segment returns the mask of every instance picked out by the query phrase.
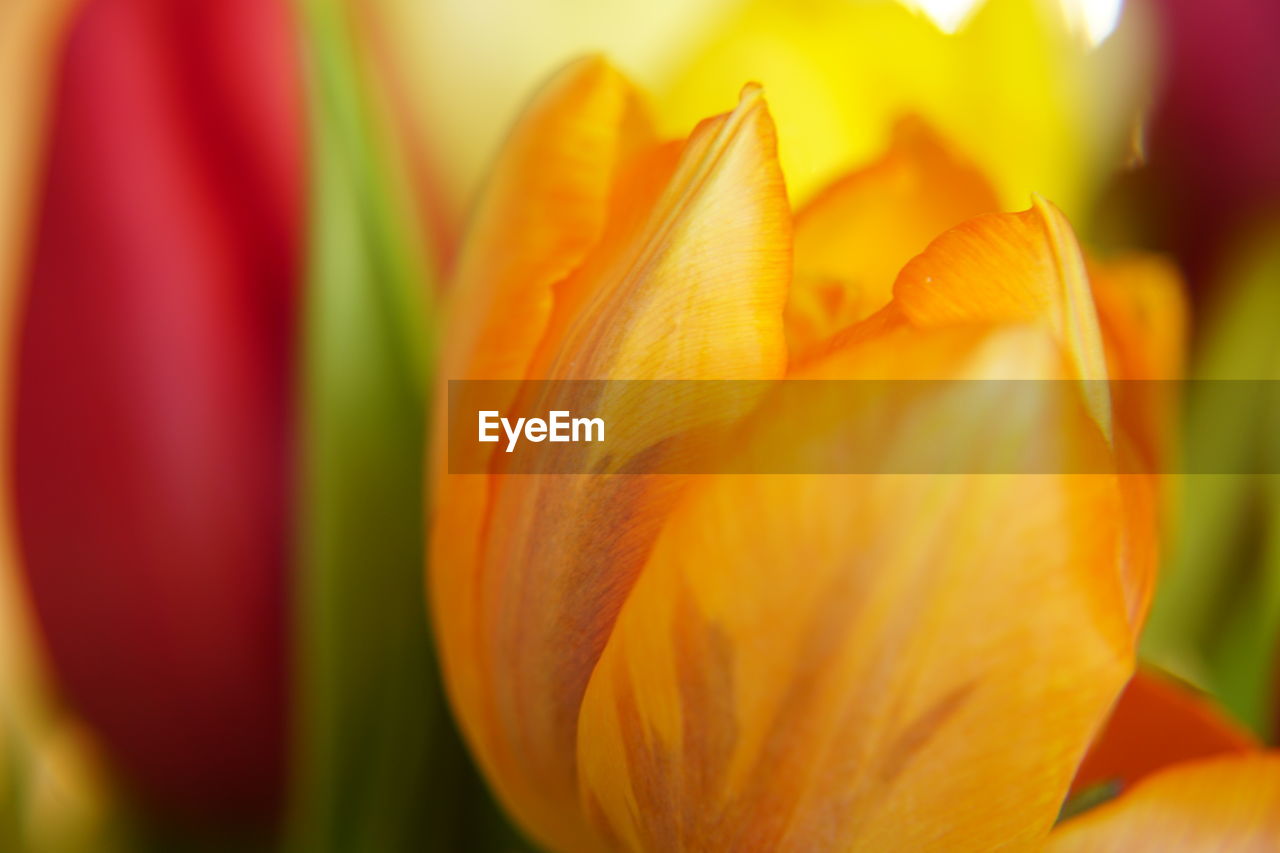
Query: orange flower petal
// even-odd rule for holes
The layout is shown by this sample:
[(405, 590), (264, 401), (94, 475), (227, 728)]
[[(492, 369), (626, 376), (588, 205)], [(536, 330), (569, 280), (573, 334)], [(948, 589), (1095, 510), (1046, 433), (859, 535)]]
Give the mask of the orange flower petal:
[(1127, 794), (1061, 824), (1053, 833), (1046, 848), (1049, 853), (1084, 851), (1091, 853), (1177, 853), (1183, 851), (1273, 851), (1280, 848), (1280, 755), (1273, 752), (1245, 755), (1217, 757), (1174, 765), (1142, 780)]
[(1158, 560), (1160, 487), (1173, 447), (1178, 410), (1178, 386), (1170, 381), (1182, 378), (1186, 340), (1186, 304), (1181, 281), (1173, 266), (1154, 256), (1132, 255), (1105, 262), (1088, 264), (1089, 276), (1105, 349), (1108, 375), (1117, 382), (1109, 383), (1116, 427), (1114, 442), (1120, 470), (1132, 473), (1119, 479), (1127, 497), (1124, 507), (1134, 533), (1126, 541), (1126, 562), (1135, 581), (1132, 607), (1135, 626), (1143, 623), (1151, 599)]
[[(1053, 333), (1067, 355), (1075, 377), (1085, 380), (1080, 387), (1095, 421), (1115, 447), (1117, 468), (1121, 472), (1157, 472), (1165, 444), (1163, 408), (1172, 401), (1161, 398), (1170, 388), (1130, 389), (1113, 402), (1110, 385), (1107, 362), (1124, 352), (1121, 370), (1137, 370), (1140, 364), (1172, 368), (1178, 335), (1167, 333), (1165, 343), (1148, 347), (1142, 341), (1147, 322), (1169, 327), (1177, 304), (1174, 283), (1158, 274), (1154, 265), (1103, 270), (1099, 283), (1090, 283), (1081, 251), (1064, 216), (1046, 201), (1037, 198), (1032, 208), (1022, 213), (979, 216), (944, 234), (904, 268), (897, 281), (890, 312), (921, 328), (939, 328), (958, 323), (1039, 322)], [(1125, 535), (1121, 542), (1119, 562), (1133, 633), (1139, 632), (1149, 606), (1157, 564), (1157, 478), (1138, 473), (1118, 476)], [(1093, 294), (1095, 290), (1106, 294), (1109, 338), (1104, 336)], [(837, 347), (861, 333), (856, 327), (835, 339)]]
[[(753, 476), (701, 478), (672, 512), (596, 666), (578, 718), (578, 752), (584, 810), (620, 846), (644, 850), (986, 848), (1036, 841), (1048, 833), (1081, 755), (1131, 670), (1132, 640), (1116, 567), (1118, 493), (1110, 476)], [(912, 377), (986, 376), (1016, 353), (1044, 366), (1046, 375), (1070, 375), (1056, 343), (1042, 328), (922, 330), (884, 324), (885, 328), (800, 376), (902, 377), (889, 356), (896, 351)], [(797, 412), (766, 405), (747, 428), (748, 445), (785, 434)], [(932, 421), (928, 408), (886, 422), (876, 437), (888, 453), (920, 436), (900, 428)], [(968, 406), (973, 421), (992, 425), (991, 444), (1002, 448), (1022, 426)], [(842, 453), (850, 433), (833, 419), (827, 432), (809, 433), (830, 454)], [(1081, 400), (1071, 429), (1103, 441)], [(863, 417), (845, 410), (845, 427)]]
[[(472, 556), (448, 544), (434, 547), (433, 592), (444, 665), (452, 696), (485, 769), (509, 809), (538, 840), (557, 849), (596, 849), (599, 841), (578, 810), (574, 746), (577, 711), (589, 675), (679, 482), (655, 477), (503, 477), (498, 459), (492, 477), (448, 478), (433, 540), (441, 543), (481, 522), (489, 532), (482, 551)], [(663, 147), (635, 160), (618, 185), (605, 233), (578, 270), (554, 289), (554, 309), (528, 374), (554, 379), (773, 378), (786, 367), (781, 316), (790, 269), (790, 214), (777, 158), (773, 126), (758, 90), (749, 87), (736, 111), (700, 124), (683, 148)], [(534, 384), (515, 404), (529, 409), (576, 408), (575, 401), (540, 399)], [(611, 423), (625, 423), (626, 398), (597, 409)], [(628, 459), (613, 459), (609, 470), (625, 469)]]
[[(673, 149), (641, 164), (615, 203), (613, 223), (601, 244), (575, 276), (556, 289), (557, 311), (530, 376), (549, 379), (766, 378), (780, 374), (786, 361), (779, 318), (791, 273), (791, 218), (781, 171), (777, 168), (775, 131), (758, 86), (748, 85), (736, 110), (701, 123), (693, 132), (671, 168)], [(650, 195), (655, 184), (662, 191), (654, 198)]]
[[(1019, 214), (996, 214), (975, 218), (942, 235), (903, 269), (894, 286), (894, 301), (911, 323), (924, 328), (975, 322), (1001, 323), (1039, 321), (1047, 324), (1062, 345), (1080, 380), (1102, 380), (1107, 378), (1104, 346), (1082, 254), (1067, 221), (1054, 206), (1037, 197), (1032, 208)], [(1110, 438), (1112, 417), (1108, 389), (1104, 383), (1088, 382), (1082, 387), (1092, 413), (1105, 434)]]
[[(632, 84), (603, 60), (592, 58), (573, 63), (545, 86), (514, 127), (479, 203), (451, 285), (449, 320), (441, 367), (442, 379), (523, 379), (550, 320), (554, 285), (580, 265), (605, 232), (611, 195), (623, 164), (654, 139)], [(474, 606), (478, 594), (476, 570), (489, 487), (486, 476), (445, 475), (444, 382), (436, 404), (440, 416), (433, 453), (438, 480), (434, 493), (445, 496), (434, 509), (434, 529), (445, 534), (431, 536), (433, 617), (446, 679), (465, 734), (485, 767), (493, 765), (491, 722), (481, 715), (485, 686), (478, 668), (466, 664), (479, 630)]]
[(1183, 377), (1186, 344), (1187, 308), (1182, 283), (1174, 266), (1156, 256), (1130, 255), (1103, 263), (1089, 263), (1089, 273), (1104, 341), (1109, 374), (1122, 382), (1113, 385), (1113, 400), (1123, 435), (1122, 446), (1134, 455), (1141, 470), (1159, 472), (1172, 449), (1171, 424), (1176, 423), (1176, 386), (1167, 383)]
[(1170, 262), (1158, 256), (1133, 254), (1102, 262), (1090, 262), (1088, 269), (1111, 374), (1114, 378), (1129, 380), (1175, 380), (1183, 377), (1188, 318), (1185, 292), (1178, 272)]
[(449, 379), (523, 379), (552, 312), (552, 287), (575, 270), (599, 240), (605, 227), (609, 198), (622, 163), (654, 142), (653, 132), (632, 85), (601, 58), (589, 58), (570, 65), (545, 87), (516, 125), (493, 170), (468, 233), (451, 286), (452, 299), (443, 373)]
[(1079, 792), (1098, 784), (1119, 784), (1125, 788), (1154, 772), (1176, 763), (1223, 753), (1245, 752), (1257, 749), (1259, 745), (1251, 735), (1224, 715), (1208, 698), (1174, 682), (1171, 678), (1149, 669), (1142, 669), (1137, 672), (1122, 694), (1103, 731), (1090, 749), (1073, 782), (1072, 792)]
[(795, 276), (788, 302), (786, 320), (791, 362), (802, 361), (836, 332), (871, 315), (890, 300), (898, 271), (937, 235), (963, 221), (999, 209), (995, 193), (979, 171), (956, 158), (924, 122), (908, 119), (897, 126), (890, 149), (879, 161), (834, 183), (796, 215)]

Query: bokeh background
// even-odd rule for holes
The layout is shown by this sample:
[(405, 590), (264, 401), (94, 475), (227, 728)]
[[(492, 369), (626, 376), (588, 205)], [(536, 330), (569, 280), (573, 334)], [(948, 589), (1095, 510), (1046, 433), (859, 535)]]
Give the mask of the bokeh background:
[[(793, 205), (884, 151), (901, 119), (922, 118), (992, 177), (1006, 209), (1023, 209), (1034, 191), (1058, 203), (1093, 252), (1151, 248), (1176, 262), (1189, 289), (1192, 377), (1280, 380), (1280, 6), (1269, 0), (1014, 0), (905, 2), (873, 0), (0, 0), (0, 285), (4, 338), (3, 564), (0, 568), (0, 850), (526, 850), (493, 804), (458, 740), (438, 682), (423, 597), (424, 473), (433, 365), (453, 258), (487, 167), (522, 104), (551, 73), (582, 53), (602, 52), (646, 89), (668, 135), (731, 106), (743, 82), (761, 81), (779, 127), (779, 147)], [(1143, 657), (1201, 688), (1269, 743), (1280, 737), (1280, 477), (1262, 474), (1181, 477), (1171, 490), (1163, 578), (1143, 643)], [(1193, 396), (1185, 401), (1181, 437), (1189, 448), (1229, 443), (1235, 470), (1279, 470), (1280, 384), (1250, 406), (1228, 411)]]

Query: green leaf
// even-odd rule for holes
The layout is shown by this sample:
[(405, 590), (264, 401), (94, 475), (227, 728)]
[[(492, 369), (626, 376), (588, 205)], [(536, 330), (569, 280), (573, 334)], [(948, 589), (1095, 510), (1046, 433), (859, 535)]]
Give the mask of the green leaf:
[[(1261, 474), (1205, 474), (1177, 478), (1174, 534), (1142, 645), (1142, 656), (1185, 677), (1217, 696), (1224, 706), (1263, 737), (1271, 736), (1280, 626), (1280, 477)], [(1242, 253), (1223, 281), (1223, 302), (1205, 330), (1195, 363), (1194, 378), (1210, 380), (1280, 380), (1280, 243), (1273, 232)], [(1237, 471), (1273, 471), (1280, 468), (1276, 440), (1280, 433), (1280, 381), (1265, 384), (1271, 393), (1252, 399), (1223, 384), (1197, 383), (1188, 401), (1184, 440), (1189, 454), (1200, 459), (1214, 459)]]
[(431, 268), (404, 198), (397, 196), (359, 78), (343, 5), (335, 0), (301, 0), (311, 129), (310, 210), (299, 431), (301, 440), (296, 568), (296, 743), (287, 846), (300, 852), (462, 849), (469, 824), (496, 822), (449, 720), (434, 659), (424, 594), (424, 456), (429, 358), (434, 348)]

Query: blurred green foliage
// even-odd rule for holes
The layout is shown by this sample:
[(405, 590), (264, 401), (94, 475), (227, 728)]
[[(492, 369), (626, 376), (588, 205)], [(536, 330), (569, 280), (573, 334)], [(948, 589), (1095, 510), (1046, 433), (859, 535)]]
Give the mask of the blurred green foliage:
[[(1275, 738), (1277, 650), (1280, 645), (1280, 476), (1260, 475), (1201, 475), (1178, 478), (1174, 483), (1173, 532), (1154, 607), (1143, 638), (1142, 653), (1147, 659), (1181, 675), (1214, 694), (1237, 717), (1264, 738)], [(1224, 470), (1275, 471), (1280, 462), (1280, 322), (1280, 228), (1266, 229), (1242, 248), (1213, 291), (1220, 297), (1202, 327), (1191, 370), (1194, 378), (1226, 381), (1268, 379), (1272, 393), (1252, 399), (1225, 389), (1221, 383), (1196, 383), (1186, 404), (1183, 440), (1187, 454), (1224, 461)]]
[(448, 715), (433, 654), (424, 593), (424, 447), (429, 423), (426, 412), (434, 339), (432, 266), (379, 143), (378, 129), (363, 93), (345, 5), (337, 0), (303, 0), (301, 5), (311, 121), (310, 228), (304, 329), (300, 522), (297, 543), (297, 732), (294, 790), (286, 846), (301, 853), (494, 849), (511, 839), (465, 754)]

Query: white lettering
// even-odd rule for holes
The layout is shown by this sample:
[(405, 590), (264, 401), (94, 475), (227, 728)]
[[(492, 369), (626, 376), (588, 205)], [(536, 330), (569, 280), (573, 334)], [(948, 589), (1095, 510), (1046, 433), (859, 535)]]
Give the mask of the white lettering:
[[(605, 438), (605, 424), (603, 418), (573, 418), (572, 423), (572, 442), (582, 441), (589, 442), (603, 442)], [(579, 427), (583, 428), (586, 437), (579, 438)], [(593, 427), (597, 437), (592, 437)]]
[(500, 439), (496, 433), (492, 434), (490, 431), (498, 427), (497, 419), (499, 412), (495, 410), (487, 410), (478, 412), (478, 430), (479, 434), (478, 441), (488, 443), (495, 443)]
[(568, 419), (570, 412), (563, 410), (554, 410), (549, 413), (549, 424), (550, 428), (549, 439), (552, 442), (568, 442), (570, 439), (569, 431), (570, 423)]
[(500, 441), (499, 426), (507, 438), (505, 452), (512, 453), (521, 438), (536, 443), (547, 441), (562, 443), (601, 442), (605, 441), (605, 423), (603, 418), (573, 418), (567, 410), (553, 410), (548, 413), (548, 418), (518, 418), (513, 422), (495, 410), (478, 411), (478, 441), (484, 443), (496, 443)]
[(501, 418), (501, 422), (508, 438), (508, 444), (506, 448), (507, 453), (512, 453), (518, 440), (521, 428), (525, 422), (525, 418), (518, 418), (513, 429), (507, 418)]

